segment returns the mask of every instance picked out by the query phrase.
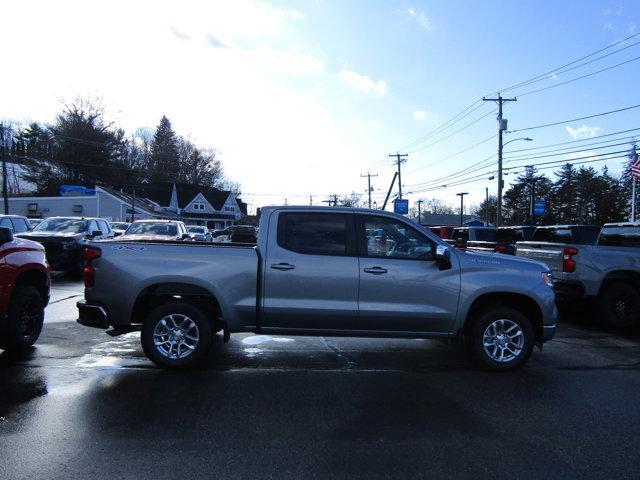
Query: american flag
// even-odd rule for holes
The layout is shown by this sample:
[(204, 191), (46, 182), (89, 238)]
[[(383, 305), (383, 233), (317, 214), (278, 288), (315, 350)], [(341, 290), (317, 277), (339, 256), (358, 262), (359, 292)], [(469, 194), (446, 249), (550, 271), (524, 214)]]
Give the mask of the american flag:
[(629, 157), (631, 160), (631, 172), (634, 178), (640, 180), (640, 158), (635, 148), (634, 148), (632, 152), (630, 153)]

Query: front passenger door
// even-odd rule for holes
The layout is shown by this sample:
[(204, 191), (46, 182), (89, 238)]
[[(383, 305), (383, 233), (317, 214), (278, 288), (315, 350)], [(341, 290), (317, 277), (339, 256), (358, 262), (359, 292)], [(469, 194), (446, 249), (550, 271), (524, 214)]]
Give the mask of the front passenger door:
[(360, 256), (359, 317), (360, 328), (364, 330), (406, 332), (449, 333), (457, 311), (460, 288), (460, 275), (457, 259), (453, 255), (451, 268), (441, 269), (434, 257), (435, 242), (407, 222), (391, 217), (363, 214), (358, 216), (357, 226)]

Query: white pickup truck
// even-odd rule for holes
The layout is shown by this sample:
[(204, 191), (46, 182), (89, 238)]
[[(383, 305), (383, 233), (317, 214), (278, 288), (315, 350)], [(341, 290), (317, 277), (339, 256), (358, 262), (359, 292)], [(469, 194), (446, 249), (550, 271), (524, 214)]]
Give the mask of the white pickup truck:
[[(591, 299), (596, 300), (599, 316), (607, 324), (618, 327), (627, 327), (640, 322), (640, 223), (609, 223), (601, 227), (582, 227), (583, 231), (578, 233), (579, 227), (542, 227), (547, 230), (553, 229), (553, 234), (548, 231), (536, 232), (532, 241), (516, 243), (516, 256), (542, 261), (550, 267), (554, 276), (556, 293), (559, 303), (573, 306)], [(596, 228), (599, 233), (597, 240), (593, 241)], [(542, 238), (547, 241), (540, 241), (535, 238)], [(591, 228), (591, 232), (584, 229)]]
[(551, 274), (543, 263), (504, 256), (467, 253), (449, 247), (443, 240), (401, 216), (377, 210), (317, 207), (267, 207), (262, 210), (257, 245), (233, 243), (211, 244), (192, 242), (125, 242), (119, 241), (91, 242), (85, 252), (85, 300), (78, 303), (80, 324), (110, 330), (111, 335), (140, 329), (143, 349), (152, 362), (165, 367), (188, 367), (206, 354), (215, 332), (223, 331), (225, 340), (235, 331), (268, 334), (421, 338), (465, 338), (478, 361), (486, 367), (505, 371), (523, 365), (536, 345), (552, 338), (557, 325)]

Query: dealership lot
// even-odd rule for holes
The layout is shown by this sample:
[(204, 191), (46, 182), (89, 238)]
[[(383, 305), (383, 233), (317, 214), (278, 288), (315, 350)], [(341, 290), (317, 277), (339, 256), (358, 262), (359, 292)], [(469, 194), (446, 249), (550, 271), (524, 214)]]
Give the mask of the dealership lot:
[(98, 330), (77, 326), (75, 303), (83, 295), (80, 282), (55, 279), (42, 335), (34, 349), (26, 354), (0, 354), (0, 478), (155, 478), (163, 471), (190, 478), (420, 478), (511, 476), (517, 478), (635, 477), (640, 464), (635, 447), (640, 421), (636, 406), (640, 391), (640, 331), (605, 331), (581, 314), (562, 321), (558, 335), (519, 372), (502, 374), (479, 371), (468, 365), (459, 347), (428, 340), (390, 340), (233, 335), (228, 345), (218, 344), (201, 370), (188, 372), (161, 371), (141, 351), (137, 332), (113, 338)]

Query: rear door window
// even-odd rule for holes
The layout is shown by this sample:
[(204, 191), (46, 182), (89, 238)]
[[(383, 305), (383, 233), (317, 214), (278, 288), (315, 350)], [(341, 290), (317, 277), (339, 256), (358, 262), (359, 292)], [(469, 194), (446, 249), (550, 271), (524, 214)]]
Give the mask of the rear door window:
[(569, 227), (560, 227), (558, 228), (537, 228), (533, 236), (533, 240), (542, 242), (563, 243), (572, 243), (573, 238)]
[(12, 218), (11, 220), (13, 224), (14, 232), (15, 233), (20, 233), (25, 232), (29, 230), (29, 226), (27, 221), (22, 218)]
[(491, 230), (487, 229), (488, 230), (476, 230), (475, 232), (476, 240), (481, 241), (492, 242), (496, 240), (496, 234), (495, 230)]
[(640, 247), (640, 226), (612, 226), (603, 228), (598, 241), (598, 245), (608, 246), (631, 247)]
[(347, 255), (347, 215), (330, 213), (281, 213), (278, 222), (278, 243), (281, 247), (291, 251), (304, 254), (342, 256)]

